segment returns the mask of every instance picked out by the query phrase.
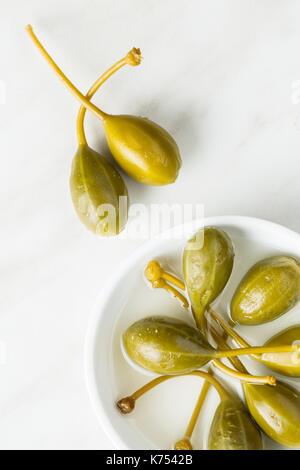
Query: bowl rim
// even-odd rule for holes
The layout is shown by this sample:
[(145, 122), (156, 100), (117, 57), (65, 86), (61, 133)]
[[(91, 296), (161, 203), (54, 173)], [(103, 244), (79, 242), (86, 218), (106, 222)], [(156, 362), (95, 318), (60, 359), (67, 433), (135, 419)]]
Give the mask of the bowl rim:
[(97, 327), (98, 323), (104, 316), (106, 309), (106, 305), (114, 291), (115, 286), (129, 269), (131, 268), (142, 255), (153, 247), (164, 237), (185, 227), (198, 229), (202, 227), (216, 225), (220, 226), (225, 225), (242, 225), (246, 227), (254, 225), (267, 228), (280, 234), (293, 238), (300, 243), (300, 234), (280, 224), (264, 219), (246, 216), (228, 215), (220, 216), (204, 217), (178, 225), (169, 229), (142, 243), (134, 252), (129, 254), (120, 264), (116, 273), (110, 276), (102, 287), (91, 310), (84, 345), (84, 372), (86, 385), (90, 401), (93, 409), (102, 428), (114, 447), (119, 450), (132, 450), (121, 437), (112, 424), (108, 413), (98, 393), (96, 379), (94, 371), (94, 354), (97, 338)]

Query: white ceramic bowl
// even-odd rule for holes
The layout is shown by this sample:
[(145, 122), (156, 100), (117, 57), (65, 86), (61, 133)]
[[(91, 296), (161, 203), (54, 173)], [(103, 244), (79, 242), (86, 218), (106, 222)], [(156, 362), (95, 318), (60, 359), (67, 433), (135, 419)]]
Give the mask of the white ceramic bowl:
[[(145, 264), (152, 258), (161, 259), (165, 265), (181, 276), (181, 262), (182, 250), (188, 237), (182, 238), (183, 227), (176, 227), (144, 244), (119, 266), (115, 274), (101, 291), (93, 309), (86, 339), (85, 356), (85, 366), (87, 386), (92, 404), (99, 421), (118, 449), (148, 449), (171, 448), (172, 444), (182, 437), (200, 389), (200, 381), (194, 377), (173, 379), (160, 386), (160, 390), (154, 390), (140, 400), (132, 415), (124, 416), (120, 414), (115, 405), (117, 399), (132, 392), (148, 380), (147, 376), (132, 368), (125, 360), (122, 354), (120, 344), (121, 333), (135, 320), (153, 314), (165, 314), (187, 319), (186, 311), (180, 307), (179, 303), (161, 290), (150, 290), (143, 278)], [(236, 253), (234, 270), (227, 286), (216, 303), (219, 310), (226, 314), (230, 298), (238, 282), (253, 263), (264, 257), (280, 253), (292, 255), (300, 259), (300, 235), (286, 228), (268, 221), (253, 218), (233, 216), (207, 218), (184, 225), (185, 234), (192, 234), (201, 226), (217, 226), (229, 233), (235, 246)], [(239, 327), (238, 330), (253, 344), (262, 344), (268, 338), (289, 325), (297, 323), (300, 311), (300, 307), (295, 307), (292, 311), (271, 323), (254, 327)], [(205, 448), (209, 421), (218, 402), (217, 396), (212, 390), (204, 410), (201, 414), (198, 426), (194, 433), (200, 448)], [(246, 359), (247, 366), (253, 372), (266, 373), (264, 366), (255, 364), (251, 359)], [(274, 442), (264, 437), (266, 448), (279, 448)], [(241, 394), (239, 382), (228, 381)]]

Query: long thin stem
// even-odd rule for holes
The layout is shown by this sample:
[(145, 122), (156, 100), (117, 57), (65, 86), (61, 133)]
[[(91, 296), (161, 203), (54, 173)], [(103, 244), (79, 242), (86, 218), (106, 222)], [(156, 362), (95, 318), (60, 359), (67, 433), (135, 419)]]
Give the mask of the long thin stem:
[(212, 376), (206, 372), (202, 371), (193, 371), (188, 373), (175, 376), (173, 375), (161, 376), (154, 379), (136, 391), (130, 396), (135, 400), (139, 398), (145, 393), (150, 390), (158, 384), (175, 377), (186, 376), (197, 376), (202, 378), (208, 381), (211, 385), (215, 387), (221, 399), (226, 395), (228, 395), (228, 393), (222, 385)]
[[(169, 277), (169, 273), (165, 272), (157, 261), (154, 260), (149, 262), (145, 270), (145, 274), (147, 278), (151, 283), (154, 288), (162, 288), (169, 292), (181, 302), (183, 306), (187, 309), (189, 308), (189, 304), (185, 296), (165, 282), (165, 278), (174, 278), (174, 276)], [(223, 373), (235, 379), (245, 382), (251, 383), (275, 385), (276, 384), (276, 380), (274, 376), (256, 376), (248, 374), (247, 371), (243, 372), (240, 368), (238, 371), (232, 369), (224, 364), (218, 359), (214, 359), (213, 364)], [(177, 281), (177, 285), (185, 284), (180, 280), (175, 278)], [(215, 331), (215, 335), (218, 333), (210, 325), (211, 332)], [(232, 361), (238, 361), (238, 358), (233, 358)], [(222, 349), (231, 349), (225, 347)], [(164, 276), (164, 279), (161, 277)]]
[[(85, 96), (89, 100), (90, 100), (102, 84), (112, 75), (121, 68), (126, 65), (136, 66), (140, 64), (142, 59), (140, 49), (132, 48), (125, 57), (118, 61), (103, 74), (99, 77), (91, 87)], [(87, 144), (84, 129), (84, 120), (86, 112), (86, 107), (82, 105), (81, 106), (78, 113), (77, 120), (77, 135), (79, 144), (82, 145)]]
[[(239, 380), (243, 382), (259, 384), (268, 384), (274, 386), (276, 385), (276, 378), (273, 376), (260, 376), (250, 375), (241, 362), (237, 357), (229, 358), (229, 359), (232, 364), (238, 371), (234, 370), (222, 363), (219, 359), (214, 359), (213, 363), (216, 368), (227, 375), (235, 379)], [(212, 325), (209, 325), (209, 331), (217, 345), (219, 349), (230, 349), (226, 342), (219, 334)]]
[(164, 279), (172, 283), (178, 287), (182, 290), (185, 291), (185, 284), (173, 275), (164, 271), (163, 270), (162, 277)]
[(207, 310), (211, 317), (215, 320), (217, 324), (219, 324), (224, 331), (241, 346), (247, 348), (251, 347), (251, 345), (244, 340), (237, 332), (228, 325), (226, 321), (225, 321), (209, 306), (208, 305)]
[(195, 407), (189, 423), (185, 433), (185, 437), (191, 438), (193, 432), (200, 413), (206, 397), (211, 384), (207, 381), (205, 381), (203, 385), (202, 389)]
[(214, 353), (214, 357), (225, 358), (245, 355), (262, 354), (274, 353), (291, 352), (300, 352), (300, 345), (282, 345), (284, 346), (270, 347), (259, 347), (241, 348), (237, 348), (226, 351), (217, 351)]
[[(220, 360), (216, 359), (212, 362), (216, 368), (227, 375), (233, 378), (247, 383), (264, 384), (268, 384), (274, 386), (276, 385), (276, 378), (273, 376), (260, 376), (250, 375), (245, 369), (243, 373), (240, 367), (237, 367), (233, 362), (233, 366), (237, 368), (237, 371), (232, 369), (223, 364)], [(239, 360), (235, 357), (233, 357), (232, 360)], [(241, 365), (243, 364), (239, 361)]]
[[(211, 335), (214, 341), (219, 349), (231, 349), (229, 345), (227, 343), (225, 338), (220, 334), (217, 331), (212, 325), (209, 325)], [(237, 370), (242, 373), (243, 373), (247, 376), (248, 372), (244, 365), (240, 360), (238, 357), (227, 358), (230, 362), (235, 368)], [(259, 380), (262, 379), (270, 379), (270, 382), (265, 382), (270, 384), (271, 385), (276, 384), (276, 380), (275, 377), (271, 376), (263, 377), (257, 377), (253, 376), (254, 379), (255, 378), (259, 379), (257, 383), (262, 383), (262, 384), (266, 383)], [(216, 365), (216, 361), (214, 361), (214, 365)]]
[(171, 293), (172, 296), (176, 298), (181, 302), (183, 307), (187, 309), (189, 308), (189, 304), (185, 296), (172, 286), (166, 282), (163, 278), (158, 279), (160, 280), (154, 281), (152, 283), (152, 287), (155, 288), (162, 288), (168, 292)]
[(104, 121), (107, 114), (94, 105), (78, 90), (57, 65), (40, 42), (34, 32), (31, 25), (27, 25), (26, 30), (34, 43), (38, 49), (45, 58), (48, 63), (59, 77), (65, 85), (78, 100), (88, 109), (93, 113), (100, 119)]
[(197, 421), (205, 400), (210, 387), (210, 382), (205, 381), (202, 388), (195, 407), (194, 409), (187, 428), (184, 436), (181, 440), (177, 441), (174, 446), (174, 450), (192, 450), (193, 448), (191, 442), (191, 438)]
[(143, 386), (129, 396), (122, 399), (117, 402), (117, 406), (122, 413), (125, 414), (131, 412), (134, 408), (136, 400), (149, 391), (158, 385), (168, 380), (173, 379), (177, 377), (190, 376), (196, 376), (201, 378), (205, 380), (211, 384), (215, 388), (219, 395), (221, 400), (222, 399), (228, 396), (228, 393), (218, 380), (211, 375), (205, 372), (201, 371), (193, 371), (185, 374), (175, 375), (166, 375), (160, 376), (154, 379)]

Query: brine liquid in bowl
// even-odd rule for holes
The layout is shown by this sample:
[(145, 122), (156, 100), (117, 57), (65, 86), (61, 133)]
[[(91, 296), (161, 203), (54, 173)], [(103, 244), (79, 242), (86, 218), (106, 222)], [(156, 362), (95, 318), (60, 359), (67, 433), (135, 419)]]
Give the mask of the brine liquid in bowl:
[[(175, 442), (182, 438), (203, 384), (202, 378), (194, 377), (178, 377), (163, 383), (139, 399), (133, 412), (125, 416), (119, 415), (114, 405), (118, 399), (128, 395), (154, 377), (151, 373), (134, 368), (125, 360), (121, 346), (122, 333), (135, 321), (151, 315), (173, 316), (194, 325), (192, 317), (178, 302), (161, 289), (151, 289), (144, 276), (144, 268), (151, 259), (158, 259), (165, 268), (183, 279), (182, 266), (182, 253), (186, 238), (179, 240), (170, 238), (146, 244), (124, 270), (124, 274), (115, 287), (115, 294), (113, 312), (103, 312), (103, 315), (113, 315), (110, 321), (112, 335), (104, 334), (99, 323), (95, 333), (96, 343), (94, 354), (95, 385), (101, 395), (101, 407), (104, 396), (108, 408), (107, 413), (117, 446), (130, 449), (171, 449)], [(255, 219), (235, 217), (218, 217), (205, 220), (205, 225), (218, 226), (227, 232), (232, 239), (235, 249), (234, 269), (225, 290), (213, 304), (217, 311), (226, 317), (232, 295), (242, 277), (253, 264), (263, 258), (278, 254), (287, 254), (300, 259), (300, 237), (288, 230), (267, 222)], [(237, 331), (253, 345), (262, 345), (267, 339), (288, 326), (299, 323), (300, 304), (275, 321), (263, 325), (237, 327)], [(195, 449), (206, 448), (207, 435), (214, 410), (218, 404), (218, 396), (212, 386), (195, 429), (192, 440)], [(243, 361), (251, 373), (265, 375), (269, 369), (245, 356)], [(231, 379), (216, 371), (222, 382), (235, 390), (242, 397), (241, 387), (238, 381)], [(278, 444), (263, 436), (265, 449), (281, 448)], [(108, 365), (105, 372), (103, 366), (103, 340), (108, 349), (106, 356)], [(284, 378), (285, 381), (299, 388), (298, 382)], [(105, 391), (102, 389), (105, 380)]]

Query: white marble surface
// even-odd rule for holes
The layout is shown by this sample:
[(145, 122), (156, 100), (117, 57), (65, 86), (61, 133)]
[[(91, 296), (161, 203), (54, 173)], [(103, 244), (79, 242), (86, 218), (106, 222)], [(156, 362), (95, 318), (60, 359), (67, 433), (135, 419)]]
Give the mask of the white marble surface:
[[(0, 138), (2, 154), (1, 211), (1, 281), (0, 340), (7, 345), (7, 362), (0, 366), (0, 447), (4, 449), (19, 448), (41, 448), (110, 449), (112, 445), (95, 418), (88, 399), (83, 374), (83, 345), (90, 309), (104, 281), (141, 242), (137, 240), (103, 240), (87, 232), (74, 215), (68, 188), (68, 182), (71, 160), (76, 148), (75, 121), (78, 105), (47, 66), (25, 35), (24, 24), (31, 22), (42, 40), (71, 79), (85, 92), (99, 74), (134, 45), (141, 47), (145, 60), (140, 68), (123, 70), (108, 83), (94, 100), (108, 112), (143, 114), (167, 128), (179, 143), (183, 160), (180, 176), (175, 185), (162, 188), (143, 187), (125, 176), (132, 202), (204, 203), (206, 216), (232, 214), (263, 217), (300, 231), (299, 179), (300, 175), (300, 104), (292, 103), (292, 85), (300, 76), (300, 2), (296, 0), (96, 0), (9, 0), (1, 0), (0, 33), (1, 53), (0, 80), (6, 87), (6, 101), (0, 105)], [(88, 115), (87, 129), (90, 145), (107, 152), (103, 132), (97, 120)]]

